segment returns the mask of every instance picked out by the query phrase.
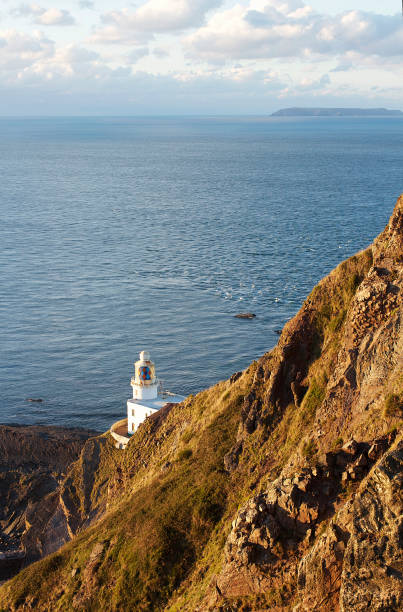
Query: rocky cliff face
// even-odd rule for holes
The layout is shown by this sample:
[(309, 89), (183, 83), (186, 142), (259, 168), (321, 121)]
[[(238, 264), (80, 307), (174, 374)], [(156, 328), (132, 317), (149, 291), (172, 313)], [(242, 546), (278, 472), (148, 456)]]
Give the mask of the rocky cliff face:
[(53, 610), (57, 602), (58, 609), (233, 611), (271, 610), (320, 611), (400, 610), (403, 606), (402, 438), (403, 376), (402, 292), (403, 288), (403, 197), (399, 198), (387, 228), (368, 249), (342, 263), (313, 290), (294, 319), (286, 325), (276, 347), (244, 371), (146, 421), (132, 438), (125, 452), (116, 450), (105, 436), (90, 440), (58, 489), (57, 499), (45, 521), (58, 544), (72, 540), (58, 551), (30, 567), (0, 589), (0, 604), (12, 610)]
[(266, 601), (266, 605), (298, 601), (293, 610), (400, 610), (403, 603), (402, 584), (403, 553), (401, 538), (403, 524), (402, 517), (403, 442), (394, 443), (394, 433), (375, 441), (372, 445), (351, 443), (339, 451), (329, 454), (326, 465), (303, 469), (292, 478), (279, 477), (266, 490), (251, 498), (234, 519), (225, 547), (225, 558), (222, 570), (216, 578), (215, 590), (211, 590), (201, 609), (221, 608), (218, 603), (252, 595), (265, 597), (267, 593), (274, 594), (273, 601)]
[(89, 438), (99, 434), (89, 430), (37, 426), (23, 427), (2, 425), (0, 429), (0, 577), (9, 577), (22, 566), (56, 550), (71, 537), (67, 534), (58, 535), (54, 522), (49, 522), (59, 502), (64, 485), (65, 476), (72, 463), (78, 459)]
[[(204, 601), (205, 606), (253, 594), (258, 595), (290, 586), (298, 594), (291, 597), (284, 591), (277, 604), (298, 600), (297, 610), (398, 610), (403, 604), (402, 583), (402, 442), (393, 444), (402, 422), (392, 426), (393, 416), (401, 420), (403, 403), (403, 335), (401, 331), (403, 275), (403, 198), (399, 199), (389, 224), (370, 249), (343, 264), (319, 284), (294, 320), (286, 327), (276, 349), (261, 360), (251, 392), (244, 402), (244, 412), (235, 447), (229, 452), (231, 470), (242, 457), (239, 450), (260, 421), (270, 430), (280, 411), (283, 418), (288, 402), (301, 409), (296, 421), (301, 439), (285, 463), (280, 476), (258, 495), (250, 499), (234, 521), (225, 546), (225, 560), (210, 598)], [(320, 343), (320, 356), (315, 360), (316, 342)], [(261, 380), (266, 388), (262, 403)], [(277, 410), (272, 417), (273, 399)]]

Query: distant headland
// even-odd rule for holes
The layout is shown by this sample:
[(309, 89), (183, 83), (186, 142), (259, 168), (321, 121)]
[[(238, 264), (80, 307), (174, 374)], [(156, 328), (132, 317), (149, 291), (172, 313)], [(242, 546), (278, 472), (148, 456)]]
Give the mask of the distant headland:
[(294, 107), (290, 108), (281, 109), (270, 115), (273, 117), (362, 117), (384, 117), (403, 117), (403, 112), (399, 110), (391, 110), (383, 108), (371, 108), (367, 109), (355, 108), (320, 108)]

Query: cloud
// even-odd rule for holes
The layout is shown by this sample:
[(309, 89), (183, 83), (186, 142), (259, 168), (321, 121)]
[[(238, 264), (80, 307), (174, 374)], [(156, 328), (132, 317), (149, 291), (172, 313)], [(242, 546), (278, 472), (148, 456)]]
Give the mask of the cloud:
[(307, 91), (311, 92), (320, 90), (322, 91), (332, 84), (328, 74), (324, 74), (319, 78), (303, 78), (299, 81), (297, 85), (297, 89), (301, 92), (305, 92)]
[(170, 54), (168, 50), (161, 47), (157, 47), (153, 49), (152, 54), (156, 57), (160, 58), (161, 59), (169, 57)]
[(33, 18), (34, 23), (46, 26), (73, 25), (75, 24), (75, 20), (68, 10), (54, 8), (46, 9), (36, 4), (22, 4), (12, 13), (21, 16), (29, 16)]
[(19, 96), (15, 112), (24, 114), (37, 112), (49, 114), (60, 113), (73, 113), (77, 111), (92, 114), (102, 113), (145, 114), (206, 113), (210, 114), (217, 111), (240, 113), (250, 101), (257, 101), (261, 111), (272, 103), (272, 98), (280, 92), (284, 85), (276, 75), (265, 71), (257, 73), (243, 68), (217, 73), (195, 72), (191, 74), (179, 72), (173, 75), (154, 75), (143, 72), (132, 73), (130, 69), (122, 67), (111, 69), (101, 63), (87, 62), (78, 70), (64, 62), (65, 58), (59, 54), (49, 62), (40, 63), (20, 72), (4, 91), (0, 103), (0, 113), (4, 113), (12, 96), (15, 100), (16, 93), (29, 91), (29, 96)]
[(22, 91), (27, 91), (31, 92), (36, 90), (43, 93), (69, 91), (73, 88), (78, 92), (80, 88), (87, 94), (92, 87), (97, 88), (99, 83), (107, 77), (111, 78), (118, 75), (128, 78), (131, 73), (130, 68), (120, 67), (113, 69), (107, 66), (101, 59), (99, 53), (71, 44), (54, 50), (54, 52), (39, 58), (31, 63), (11, 72), (0, 69), (0, 82), (9, 87), (15, 87)]
[(0, 58), (0, 68), (2, 71), (14, 73), (14, 71), (26, 68), (34, 65), (40, 61), (46, 60), (54, 55), (55, 50), (55, 46), (54, 42), (48, 39), (41, 32), (35, 32), (31, 35), (19, 32), (15, 30), (7, 30), (5, 31), (0, 31), (0, 45), (1, 49)]
[(354, 67), (352, 63), (348, 61), (344, 60), (343, 61), (339, 63), (336, 67), (331, 70), (331, 72), (346, 72), (352, 70)]
[(403, 29), (401, 19), (387, 15), (380, 15), (354, 10), (333, 16), (313, 12), (310, 7), (299, 1), (265, 0), (250, 0), (247, 6), (238, 4), (226, 10), (215, 13), (206, 24), (188, 37), (185, 42), (192, 57), (210, 61), (242, 59), (309, 57), (316, 54), (325, 56), (336, 55), (351, 51), (382, 56), (401, 55), (403, 51)]
[(93, 9), (94, 7), (94, 2), (91, 0), (79, 0), (78, 3), (80, 8)]
[(72, 44), (70, 44), (58, 51), (55, 56), (55, 60), (64, 62), (72, 65), (76, 65), (95, 61), (100, 59), (100, 55), (94, 51)]
[(127, 59), (127, 63), (132, 64), (136, 64), (141, 58), (146, 56), (150, 53), (148, 48), (146, 47), (141, 47), (134, 49), (128, 54)]
[[(140, 6), (124, 10), (115, 10), (103, 15), (98, 29), (93, 31), (92, 42), (115, 42), (117, 47), (96, 47), (98, 54), (81, 40), (84, 21), (79, 28), (54, 29), (52, 33), (57, 43), (40, 32), (27, 33), (4, 29), (0, 34), (0, 112), (6, 114), (13, 101), (18, 105), (14, 112), (55, 112), (167, 114), (178, 113), (264, 113), (286, 105), (355, 105), (400, 106), (403, 98), (401, 55), (403, 51), (403, 26), (400, 18), (351, 10), (335, 16), (316, 12), (301, 0), (231, 0), (151, 0), (131, 0), (131, 7), (137, 1)], [(13, 12), (41, 25), (60, 25), (71, 14), (62, 9), (47, 9), (29, 0)], [(74, 0), (75, 7), (91, 8), (92, 0)], [(141, 65), (149, 67), (150, 73), (139, 71)], [(72, 44), (66, 44), (67, 33)]]
[(133, 12), (127, 9), (112, 11), (103, 15), (101, 19), (105, 27), (97, 29), (92, 38), (93, 42), (108, 43), (128, 43), (145, 41), (151, 38), (157, 33), (175, 32), (188, 28), (200, 26), (204, 21), (205, 16), (208, 11), (221, 5), (224, 0), (169, 0), (149, 0)]
[[(14, 40), (10, 35), (7, 41), (3, 32), (0, 36), (1, 53), (0, 74), (1, 97), (0, 102), (0, 114), (9, 114), (11, 106), (15, 114), (186, 114), (261, 114), (269, 113), (281, 106), (320, 105), (361, 106), (363, 98), (379, 106), (399, 106), (402, 98), (402, 88), (394, 75), (387, 83), (377, 83), (377, 89), (369, 88), (365, 79), (361, 84), (353, 79), (350, 84), (340, 79), (340, 73), (318, 74), (309, 70), (293, 78), (284, 70), (254, 69), (249, 62), (215, 68), (195, 67), (176, 71), (165, 75), (134, 71), (133, 65), (111, 66), (99, 55), (83, 47), (71, 45), (56, 49), (43, 38)], [(12, 69), (12, 58), (18, 56), (18, 50), (25, 52), (25, 60)]]

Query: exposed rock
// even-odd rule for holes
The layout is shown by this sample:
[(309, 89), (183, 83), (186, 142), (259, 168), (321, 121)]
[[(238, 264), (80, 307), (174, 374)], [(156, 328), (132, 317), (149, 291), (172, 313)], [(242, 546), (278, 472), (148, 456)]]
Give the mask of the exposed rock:
[(403, 466), (403, 442), (398, 447), (388, 452), (365, 481), (363, 481), (355, 498), (344, 506), (332, 519), (327, 529), (299, 564), (298, 583), (304, 610), (320, 609), (327, 610), (339, 609), (345, 612), (366, 610), (383, 611), (396, 611), (401, 609), (403, 604), (403, 553), (401, 533)]
[(251, 319), (256, 318), (256, 314), (250, 312), (247, 312), (243, 313), (239, 313), (233, 316), (236, 318), (243, 319)]
[(403, 482), (403, 442), (395, 450), (388, 453), (381, 461), (366, 482), (362, 486), (351, 507), (351, 521), (349, 525), (350, 536), (345, 552), (341, 579), (340, 600), (341, 610), (354, 610), (358, 612), (370, 609), (376, 612), (386, 610), (401, 610), (403, 606), (403, 544), (402, 540)]
[[(57, 512), (62, 484), (68, 467), (77, 460), (88, 438), (98, 433), (90, 430), (72, 429), (56, 427), (34, 426), (22, 427), (5, 425), (0, 427), (0, 551), (23, 551), (24, 563), (29, 563), (44, 555), (54, 551), (71, 538), (73, 531), (68, 529), (66, 525), (61, 527)], [(16, 566), (16, 571), (20, 570), (21, 561)]]
[(345, 444), (342, 448), (343, 451), (350, 454), (351, 455), (355, 455), (358, 451), (359, 446), (358, 446), (357, 442), (353, 439), (350, 440), (350, 441)]
[(244, 398), (243, 402), (241, 414), (241, 422), (239, 430), (238, 439), (242, 439), (245, 431), (249, 435), (254, 432), (259, 423), (262, 403), (260, 398), (256, 396), (253, 390)]
[[(319, 525), (324, 524), (327, 518), (333, 515), (344, 486), (350, 481), (362, 481), (371, 466), (371, 461), (362, 450), (369, 444), (352, 441), (345, 445), (343, 450), (328, 453), (327, 458), (332, 457), (330, 464), (302, 470), (291, 478), (283, 476), (274, 481), (267, 490), (251, 498), (234, 519), (225, 547), (225, 561), (221, 574), (215, 579), (223, 598), (232, 598), (249, 593), (260, 594), (273, 587), (276, 582), (274, 577), (286, 559), (275, 547), (277, 541), (281, 542), (284, 549), (289, 551), (304, 550), (307, 544), (314, 541), (314, 535)], [(298, 582), (304, 603), (303, 610), (310, 610), (319, 605), (324, 605), (323, 609), (332, 610), (338, 607), (343, 561), (353, 527), (351, 523), (355, 507), (347, 503), (339, 513), (333, 517), (324, 535), (318, 538), (312, 549), (302, 558), (299, 568)], [(382, 465), (393, 463), (397, 480), (403, 478), (402, 465), (396, 461), (396, 456), (401, 457), (402, 442), (397, 453), (392, 451), (389, 459), (385, 458), (373, 474), (383, 470)], [(391, 440), (388, 435), (378, 441), (378, 446), (386, 451)], [(364, 498), (368, 487), (364, 479), (362, 489)], [(314, 586), (319, 579), (321, 588), (316, 590)], [(339, 465), (347, 465), (347, 471), (342, 471)], [(383, 504), (389, 503), (386, 496)], [(369, 483), (375, 478), (372, 474)], [(344, 608), (352, 611), (356, 608)]]
[(230, 383), (232, 384), (236, 382), (239, 379), (242, 374), (242, 372), (240, 371), (233, 373), (232, 376), (230, 378)]
[(100, 563), (100, 561), (102, 558), (105, 548), (105, 542), (103, 541), (101, 542), (97, 542), (91, 552), (89, 559), (89, 563), (93, 568)]
[(97, 572), (101, 564), (107, 547), (109, 543), (104, 541), (98, 541), (93, 547), (84, 569), (80, 587), (77, 591), (74, 598), (74, 609), (85, 609), (89, 597), (92, 590), (100, 587), (100, 581)]
[(227, 472), (231, 472), (235, 470), (238, 465), (239, 458), (242, 452), (243, 446), (242, 440), (232, 447), (232, 449), (224, 457), (224, 466)]

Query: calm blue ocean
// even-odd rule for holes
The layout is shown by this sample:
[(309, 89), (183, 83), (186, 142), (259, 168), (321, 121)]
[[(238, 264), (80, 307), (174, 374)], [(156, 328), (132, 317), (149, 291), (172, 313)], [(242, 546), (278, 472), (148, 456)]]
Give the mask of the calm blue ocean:
[[(183, 394), (195, 392), (241, 369), (276, 344), (276, 330), (294, 315), (313, 286), (340, 261), (368, 245), (387, 223), (396, 199), (403, 190), (403, 119), (143, 118), (71, 118), (1, 119), (0, 124), (0, 273), (1, 277), (0, 422), (78, 425), (104, 430), (125, 412), (125, 401), (131, 394), (129, 383), (138, 350), (149, 349), (167, 389)], [(253, 311), (258, 317), (248, 322), (233, 317), (239, 311)], [(40, 405), (27, 402), (28, 397), (44, 399)]]

